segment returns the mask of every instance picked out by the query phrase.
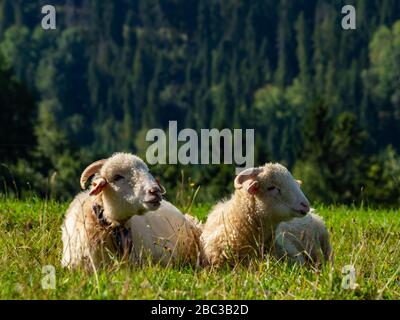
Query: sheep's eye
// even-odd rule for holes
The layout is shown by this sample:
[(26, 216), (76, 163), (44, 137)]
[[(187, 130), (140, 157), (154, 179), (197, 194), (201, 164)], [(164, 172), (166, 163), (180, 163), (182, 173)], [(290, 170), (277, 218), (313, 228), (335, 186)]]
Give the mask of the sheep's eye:
[(114, 182), (120, 181), (120, 180), (124, 179), (124, 177), (120, 175), (115, 175), (113, 179)]
[(279, 193), (277, 194), (281, 194), (281, 190), (278, 188), (274, 186), (271, 186), (267, 188), (268, 192), (271, 192), (275, 190)]

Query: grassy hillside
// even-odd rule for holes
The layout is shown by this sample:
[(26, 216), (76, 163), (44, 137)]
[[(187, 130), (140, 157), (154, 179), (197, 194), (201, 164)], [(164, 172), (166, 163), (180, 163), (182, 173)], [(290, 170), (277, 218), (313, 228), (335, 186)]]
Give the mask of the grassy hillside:
[[(291, 266), (271, 258), (248, 267), (240, 267), (215, 271), (187, 268), (163, 268), (158, 266), (134, 267), (116, 263), (107, 270), (101, 270), (96, 274), (88, 274), (82, 271), (72, 272), (64, 270), (60, 267), (61, 249), (61, 233), (60, 226), (68, 204), (33, 199), (28, 202), (2, 198), (0, 202), (0, 299), (214, 299), (400, 299), (400, 217), (398, 211), (359, 209), (344, 207), (318, 207), (318, 211), (324, 218), (331, 233), (335, 257), (334, 266), (327, 266), (319, 272)], [(56, 290), (43, 290), (41, 284), (43, 275), (42, 267), (46, 265), (54, 265), (56, 272)], [(353, 289), (343, 289), (342, 284), (343, 278), (342, 267), (353, 264), (355, 268), (357, 288)], [(204, 219), (210, 205), (193, 207), (192, 213)]]

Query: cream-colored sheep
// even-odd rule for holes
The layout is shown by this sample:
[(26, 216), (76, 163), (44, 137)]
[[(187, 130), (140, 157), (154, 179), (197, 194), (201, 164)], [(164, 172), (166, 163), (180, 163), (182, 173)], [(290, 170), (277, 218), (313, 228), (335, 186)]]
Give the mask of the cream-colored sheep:
[(235, 191), (230, 200), (220, 202), (211, 211), (203, 228), (201, 239), (204, 263), (214, 265), (220, 265), (226, 262), (232, 264), (256, 255), (262, 255), (266, 248), (272, 245), (273, 233), (277, 225), (281, 222), (306, 215), (309, 210), (309, 203), (296, 181), (285, 167), (279, 164), (268, 163), (262, 167), (247, 169), (240, 173), (235, 179)]
[(201, 231), (201, 225), (196, 219), (188, 215), (184, 215), (170, 203), (160, 198), (165, 191), (150, 174), (146, 165), (142, 160), (131, 154), (118, 153), (106, 160), (97, 161), (86, 168), (81, 177), (81, 187), (85, 188), (86, 181), (94, 174), (92, 191), (83, 192), (76, 197), (68, 209), (62, 229), (63, 252), (62, 265), (72, 268), (79, 266), (87, 268), (96, 268), (103, 263), (107, 263), (113, 256), (125, 258), (134, 263), (139, 263), (148, 259), (163, 264), (183, 262), (194, 265), (198, 263), (200, 248), (199, 240)]
[(322, 218), (315, 213), (314, 209), (304, 217), (300, 218), (295, 218), (289, 221), (282, 222), (276, 227), (275, 248), (275, 254), (279, 259), (287, 257), (291, 263), (298, 263), (301, 265), (309, 264), (315, 266), (319, 266), (324, 262), (333, 260), (332, 251), (329, 238), (329, 234)]
[[(96, 267), (101, 263), (107, 261), (110, 253), (118, 253), (119, 249), (124, 247), (121, 243), (126, 241), (129, 237), (128, 233), (123, 230), (122, 226), (130, 218), (135, 215), (140, 215), (159, 208), (161, 204), (163, 189), (151, 175), (146, 164), (139, 158), (131, 154), (123, 153), (118, 153), (109, 158), (97, 161), (86, 168), (81, 176), (81, 187), (85, 188), (86, 181), (93, 175), (92, 189), (78, 194), (68, 208), (62, 228), (63, 254), (62, 265), (73, 268), (78, 266), (91, 267)], [(123, 255), (128, 254), (130, 250), (122, 250)]]

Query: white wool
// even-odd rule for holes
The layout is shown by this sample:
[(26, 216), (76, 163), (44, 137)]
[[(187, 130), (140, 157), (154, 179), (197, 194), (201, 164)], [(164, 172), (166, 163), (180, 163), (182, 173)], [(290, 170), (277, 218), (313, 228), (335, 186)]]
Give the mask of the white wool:
[(323, 262), (333, 260), (332, 251), (329, 238), (329, 234), (322, 218), (315, 213), (315, 210), (314, 210), (302, 218), (295, 218), (289, 221), (283, 222), (278, 225), (276, 229), (275, 246), (275, 254), (279, 259), (286, 257), (293, 263), (298, 262), (300, 265), (309, 264), (317, 266)]
[(135, 216), (130, 219), (127, 224), (132, 233), (133, 244), (133, 251), (131, 257), (131, 261), (137, 263), (146, 262), (149, 258), (154, 262), (164, 265), (171, 263), (188, 262), (194, 265), (197, 261), (200, 252), (199, 243), (199, 239), (201, 231), (194, 218), (187, 215), (183, 215), (177, 208), (167, 201), (162, 201), (160, 208), (153, 212), (149, 212), (142, 216)]

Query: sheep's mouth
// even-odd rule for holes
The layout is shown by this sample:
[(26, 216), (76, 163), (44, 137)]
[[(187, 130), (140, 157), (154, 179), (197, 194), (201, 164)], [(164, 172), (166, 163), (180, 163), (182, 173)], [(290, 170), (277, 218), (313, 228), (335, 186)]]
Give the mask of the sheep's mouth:
[(161, 203), (162, 198), (160, 197), (155, 197), (148, 200), (145, 200), (144, 202), (145, 206), (150, 207), (150, 209), (155, 209), (159, 207)]
[(308, 212), (304, 210), (301, 210), (291, 209), (299, 215), (302, 216), (302, 217), (307, 215)]
[(154, 200), (144, 201), (145, 203), (152, 204), (159, 204), (161, 201), (161, 199), (156, 199)]

